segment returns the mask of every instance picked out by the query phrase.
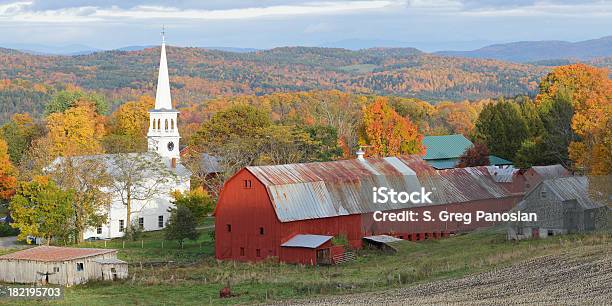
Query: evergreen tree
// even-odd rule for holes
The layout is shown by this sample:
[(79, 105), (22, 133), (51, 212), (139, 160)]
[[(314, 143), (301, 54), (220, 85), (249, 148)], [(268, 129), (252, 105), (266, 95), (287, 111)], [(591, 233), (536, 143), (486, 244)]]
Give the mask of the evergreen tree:
[(171, 210), (171, 215), (166, 226), (165, 231), (165, 240), (174, 240), (178, 241), (182, 249), (185, 239), (195, 240), (198, 238), (199, 234), (196, 228), (197, 223), (196, 219), (191, 212), (186, 206), (180, 205)]
[(525, 120), (522, 115), (519, 107), (517, 104), (500, 99), (499, 103), (493, 103), (486, 105), (480, 114), (475, 125), (475, 133), (476, 139), (483, 142), (488, 148), (491, 154), (496, 155), (509, 160), (514, 160), (516, 153), (520, 148), (523, 142), (529, 135), (529, 131)]

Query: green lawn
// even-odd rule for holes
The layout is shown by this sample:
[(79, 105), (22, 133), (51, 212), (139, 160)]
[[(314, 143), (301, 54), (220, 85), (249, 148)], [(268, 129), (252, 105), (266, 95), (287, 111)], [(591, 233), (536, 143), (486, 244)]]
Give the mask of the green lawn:
[[(591, 248), (612, 248), (609, 243), (612, 234), (608, 233), (585, 235), (558, 236), (547, 239), (516, 242), (506, 241), (504, 230), (485, 230), (441, 240), (427, 241), (417, 243), (405, 241), (397, 244), (398, 254), (388, 254), (373, 250), (358, 250), (358, 260), (340, 266), (316, 267), (283, 264), (271, 261), (262, 263), (240, 263), (215, 260), (213, 256), (213, 243), (206, 229), (198, 242), (190, 243), (182, 250), (171, 247), (159, 248), (161, 233), (149, 233), (144, 243), (145, 249), (141, 248), (140, 242), (128, 242), (125, 249), (119, 247), (119, 257), (133, 263), (160, 260), (174, 260), (182, 264), (176, 265), (140, 268), (139, 264), (130, 266), (130, 279), (118, 282), (99, 282), (67, 288), (65, 300), (55, 303), (73, 305), (96, 305), (120, 303), (181, 305), (190, 304), (228, 304), (264, 302), (268, 300), (299, 298), (323, 294), (338, 294), (387, 289), (437, 279), (457, 277), (506, 265), (538, 256)], [(218, 292), (229, 283), (236, 297), (227, 299), (218, 299)], [(96, 246), (104, 242), (95, 242)]]

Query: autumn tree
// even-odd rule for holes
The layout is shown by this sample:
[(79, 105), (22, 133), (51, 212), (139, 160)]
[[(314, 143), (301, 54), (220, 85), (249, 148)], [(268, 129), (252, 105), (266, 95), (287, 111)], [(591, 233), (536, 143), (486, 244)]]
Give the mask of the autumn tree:
[(391, 156), (405, 154), (421, 154), (425, 151), (422, 145), (422, 135), (418, 133), (416, 126), (407, 119), (400, 116), (388, 105), (387, 99), (383, 98), (378, 98), (370, 105), (363, 108), (363, 142), (371, 147), (367, 151), (368, 155), (373, 156)]
[(570, 158), (575, 162), (575, 168), (583, 170), (587, 173), (598, 175), (610, 174), (612, 170), (612, 161), (609, 157), (612, 153), (612, 83), (607, 69), (593, 67), (583, 64), (574, 64), (556, 68), (544, 78), (540, 84), (540, 92), (536, 99), (540, 104), (545, 104), (555, 97), (561, 91), (568, 91), (571, 97), (571, 101), (574, 111), (571, 124), (572, 129), (579, 139), (572, 141), (569, 147)]
[(12, 116), (10, 121), (3, 125), (0, 129), (0, 134), (6, 141), (8, 145), (8, 151), (10, 158), (14, 165), (16, 165), (20, 163), (23, 156), (34, 140), (44, 135), (44, 126), (32, 119), (29, 114), (26, 113), (22, 114), (16, 114)]
[(103, 142), (106, 152), (111, 153), (119, 153), (147, 151), (147, 133), (149, 126), (149, 111), (154, 108), (155, 100), (148, 96), (142, 96), (136, 101), (129, 101), (122, 105), (111, 115), (109, 125), (109, 133), (104, 138)]
[(7, 202), (14, 195), (16, 186), (17, 186), (16, 169), (11, 162), (9, 156), (7, 143), (0, 137), (0, 205), (4, 205), (6, 200)]
[(460, 157), (457, 167), (463, 168), (468, 167), (480, 166), (484, 166), (489, 165), (489, 154), (488, 149), (486, 145), (482, 143), (475, 143), (472, 147), (468, 148)]
[(64, 111), (63, 113), (55, 112), (51, 114), (46, 118), (48, 133), (47, 137), (51, 141), (52, 145), (49, 153), (53, 156), (70, 156), (94, 154), (103, 152), (101, 141), (105, 133), (103, 118), (97, 114), (93, 105), (89, 103), (80, 103)]
[(107, 165), (96, 158), (78, 157), (65, 157), (57, 160), (49, 166), (47, 172), (53, 180), (61, 189), (73, 191), (74, 197), (72, 203), (74, 236), (76, 244), (82, 242), (84, 232), (89, 228), (97, 227), (105, 223), (107, 218), (107, 213), (111, 200), (110, 193), (106, 192), (111, 186), (111, 178), (107, 171)]
[(475, 125), (475, 138), (486, 145), (491, 154), (510, 160), (514, 160), (516, 152), (521, 146), (523, 142), (528, 136), (528, 128), (526, 123), (517, 104), (511, 102), (507, 102), (502, 99), (499, 102), (486, 105), (480, 114)]
[(174, 199), (172, 203), (177, 206), (184, 206), (188, 208), (193, 216), (198, 223), (204, 221), (208, 214), (212, 212), (214, 207), (214, 202), (210, 195), (201, 187), (194, 188), (195, 189), (183, 192), (177, 191), (171, 192)]
[(74, 199), (74, 192), (63, 190), (52, 181), (46, 178), (40, 177), (30, 182), (23, 182), (18, 186), (17, 191), (10, 203), (9, 207), (13, 221), (10, 225), (20, 230), (18, 239), (25, 240), (28, 236), (41, 237), (46, 239), (48, 245), (53, 238), (59, 238), (65, 241), (69, 238), (72, 233), (72, 224), (73, 212), (71, 203)]

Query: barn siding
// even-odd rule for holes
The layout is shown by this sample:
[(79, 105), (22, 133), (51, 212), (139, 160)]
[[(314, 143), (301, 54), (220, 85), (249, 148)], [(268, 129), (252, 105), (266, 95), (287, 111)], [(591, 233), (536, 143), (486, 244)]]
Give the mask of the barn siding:
[[(94, 261), (98, 259), (107, 259), (116, 258), (116, 252), (113, 252), (71, 260), (54, 262), (48, 262), (17, 259), (6, 259), (0, 260), (0, 281), (11, 283), (19, 283), (30, 284), (42, 281), (46, 277), (38, 273), (54, 273), (54, 267), (59, 267), (59, 272), (49, 275), (49, 284), (72, 285), (84, 283), (91, 279), (104, 279), (101, 265)], [(77, 263), (84, 263), (84, 271), (77, 271), (76, 266)], [(127, 277), (127, 266), (123, 269), (118, 269), (118, 271), (122, 271), (121, 276)]]

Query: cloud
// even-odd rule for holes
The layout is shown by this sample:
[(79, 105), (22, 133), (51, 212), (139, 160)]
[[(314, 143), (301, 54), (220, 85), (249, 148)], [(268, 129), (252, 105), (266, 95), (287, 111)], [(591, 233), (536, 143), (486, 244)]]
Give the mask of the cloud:
[(108, 7), (94, 6), (80, 6), (41, 10), (35, 8), (35, 3), (31, 1), (23, 2), (16, 2), (0, 5), (0, 20), (27, 22), (54, 23), (91, 22), (107, 20), (119, 20), (132, 19), (136, 20), (153, 19), (225, 20), (251, 19), (269, 17), (299, 16), (310, 15), (340, 14), (356, 12), (377, 10), (390, 7), (399, 2), (392, 0), (380, 0), (364, 1), (338, 1), (304, 2), (288, 5), (275, 5), (263, 7), (251, 7), (216, 9), (192, 9), (167, 6), (138, 5), (130, 8), (115, 6)]

